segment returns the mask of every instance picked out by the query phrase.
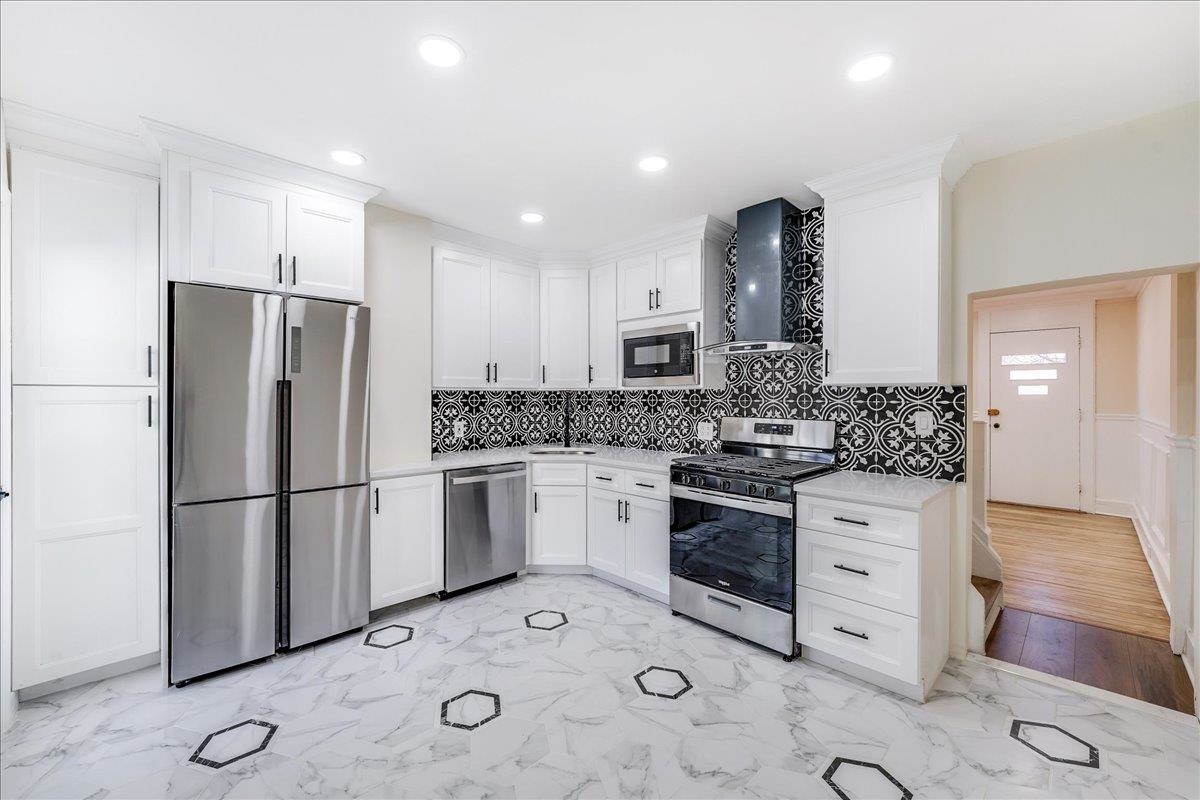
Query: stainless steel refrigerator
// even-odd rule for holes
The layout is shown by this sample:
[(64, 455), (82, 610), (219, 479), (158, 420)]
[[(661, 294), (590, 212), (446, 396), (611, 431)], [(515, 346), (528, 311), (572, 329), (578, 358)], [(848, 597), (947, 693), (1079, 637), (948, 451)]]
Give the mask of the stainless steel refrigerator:
[(369, 351), (369, 308), (339, 303), (187, 284), (171, 285), (171, 394), (170, 681), (176, 684), (363, 626), (369, 615), (368, 363)]

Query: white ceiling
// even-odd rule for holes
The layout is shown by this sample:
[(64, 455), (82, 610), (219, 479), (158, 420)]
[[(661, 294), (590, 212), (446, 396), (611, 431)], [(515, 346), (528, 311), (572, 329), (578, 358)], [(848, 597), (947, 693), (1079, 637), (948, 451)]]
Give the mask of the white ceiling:
[[(139, 114), (386, 187), (377, 202), (540, 250), (586, 250), (707, 212), (732, 223), (737, 208), (780, 195), (805, 203), (804, 181), (958, 133), (974, 162), (1177, 106), (1200, 97), (1200, 5), (1194, 2), (674, 3), (226, 3), (3, 2), (0, 6), (0, 93), (6, 98), (124, 131), (137, 132)], [(458, 69), (438, 70), (417, 59), (414, 43), (428, 32), (448, 35), (464, 47), (468, 57)], [(877, 50), (894, 53), (897, 66), (878, 82), (851, 85), (843, 76), (852, 60)], [(327, 156), (334, 147), (360, 150), (369, 161), (357, 169), (337, 166)], [(670, 157), (670, 169), (652, 176), (638, 172), (634, 163), (651, 151)], [(547, 215), (542, 226), (524, 225), (517, 216), (529, 208)]]

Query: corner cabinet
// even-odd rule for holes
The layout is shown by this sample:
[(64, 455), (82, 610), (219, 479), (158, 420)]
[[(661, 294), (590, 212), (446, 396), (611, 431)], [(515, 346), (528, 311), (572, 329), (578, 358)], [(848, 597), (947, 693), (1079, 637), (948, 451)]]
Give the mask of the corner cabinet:
[(824, 317), (825, 383), (856, 385), (940, 384), (949, 382), (951, 369), (950, 244), (951, 187), (965, 168), (954, 152), (956, 139), (949, 139), (908, 154), (808, 183), (809, 188), (824, 198)]
[(616, 310), (617, 296), (615, 264), (607, 264), (589, 269), (588, 350), (589, 354), (588, 385), (595, 389), (616, 389), (620, 383), (618, 370), (619, 358), (618, 349), (619, 345)]
[(548, 389), (587, 389), (589, 380), (589, 271), (585, 269), (543, 269), (540, 274), (541, 296), (541, 329), (540, 333), (542, 377), (542, 387)]
[(378, 480), (371, 484), (372, 512), (370, 534), (371, 609), (375, 610), (441, 591), (444, 587), (444, 499), (443, 474), (434, 474)]

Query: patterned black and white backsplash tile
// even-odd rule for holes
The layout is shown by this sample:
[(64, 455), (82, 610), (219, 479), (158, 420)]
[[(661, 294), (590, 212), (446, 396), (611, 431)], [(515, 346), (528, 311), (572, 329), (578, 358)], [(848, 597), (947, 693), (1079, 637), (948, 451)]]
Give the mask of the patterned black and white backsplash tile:
[[(576, 442), (692, 453), (713, 452), (720, 442), (697, 439), (698, 422), (718, 423), (723, 416), (829, 419), (837, 423), (838, 466), (846, 469), (962, 481), (965, 474), (966, 386), (897, 386), (865, 387), (825, 386), (821, 380), (822, 354), (787, 354), (727, 360), (725, 388), (718, 390), (684, 390), (582, 391), (572, 393), (572, 431)], [(564, 392), (487, 391), (433, 391), (433, 451), (440, 452), (548, 443), (562, 441)], [(793, 339), (820, 346), (822, 334), (823, 236), (822, 210), (817, 207), (788, 219), (783, 250), (798, 291), (787, 297), (788, 308), (800, 311)], [(725, 289), (727, 336), (731, 340), (735, 324), (736, 232), (728, 244)], [(933, 436), (916, 436), (912, 417), (916, 411), (931, 411), (935, 424)], [(455, 421), (462, 421), (463, 436), (455, 434)]]

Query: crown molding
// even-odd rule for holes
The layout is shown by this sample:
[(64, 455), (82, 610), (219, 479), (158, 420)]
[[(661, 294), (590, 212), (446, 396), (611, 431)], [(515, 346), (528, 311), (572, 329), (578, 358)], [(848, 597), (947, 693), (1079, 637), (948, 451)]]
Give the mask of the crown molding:
[(735, 231), (733, 226), (707, 214), (657, 229), (638, 237), (589, 251), (587, 255), (593, 264), (606, 263), (625, 256), (675, 243), (681, 240), (699, 238), (724, 246)]
[(592, 267), (592, 260), (586, 252), (576, 251), (548, 251), (539, 253), (539, 269), (586, 269)]
[(147, 147), (137, 135), (101, 126), (11, 100), (5, 99), (2, 104), (8, 144), (13, 147), (42, 151), (79, 161), (97, 164), (156, 178), (160, 175), (157, 154)]
[(143, 141), (157, 154), (164, 150), (180, 153), (187, 156), (222, 164), (276, 179), (365, 203), (381, 191), (381, 187), (280, 158), (142, 116)]
[(500, 239), (476, 233), (433, 220), (431, 228), (433, 243), (469, 251), (482, 256), (499, 256), (518, 263), (536, 267), (542, 259), (538, 251), (520, 246)]
[(971, 165), (959, 143), (959, 136), (952, 136), (916, 149), (807, 182), (807, 187), (827, 201), (930, 177), (941, 177), (951, 189)]

